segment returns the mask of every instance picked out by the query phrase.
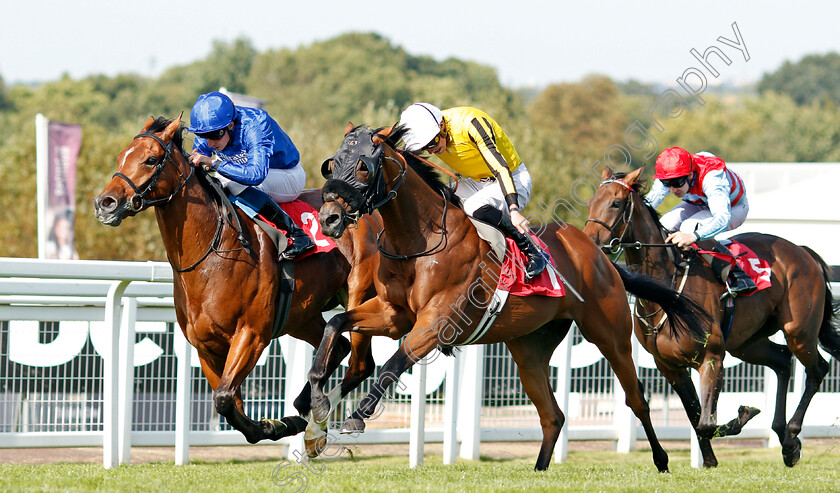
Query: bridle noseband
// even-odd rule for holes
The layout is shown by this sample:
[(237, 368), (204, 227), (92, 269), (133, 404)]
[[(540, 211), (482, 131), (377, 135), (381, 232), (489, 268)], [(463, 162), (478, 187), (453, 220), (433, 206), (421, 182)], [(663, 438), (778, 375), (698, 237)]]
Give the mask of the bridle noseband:
[[(189, 174), (185, 177), (172, 158), (172, 143), (167, 144), (159, 137), (151, 133), (140, 133), (133, 140), (143, 137), (151, 138), (158, 142), (164, 150), (164, 154), (163, 159), (156, 164), (152, 176), (139, 186), (135, 185), (131, 179), (123, 173), (119, 172), (114, 173), (111, 178), (120, 177), (133, 189), (135, 193), (128, 201), (128, 208), (133, 212), (137, 213), (149, 207), (162, 203), (167, 203), (184, 187), (194, 174), (194, 168), (190, 166)], [(157, 183), (167, 162), (171, 163), (175, 167), (179, 174), (179, 183), (169, 196), (163, 198), (151, 200), (146, 200), (146, 195), (152, 191)]]

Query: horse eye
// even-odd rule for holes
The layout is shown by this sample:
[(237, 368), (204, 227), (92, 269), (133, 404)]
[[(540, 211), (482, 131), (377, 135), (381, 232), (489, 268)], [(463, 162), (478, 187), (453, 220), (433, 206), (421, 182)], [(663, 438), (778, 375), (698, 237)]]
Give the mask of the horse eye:
[(619, 208), (621, 205), (621, 201), (619, 200), (614, 200), (611, 205), (612, 208)]
[(357, 171), (360, 172), (369, 172), (368, 166), (367, 165), (364, 161), (360, 160), (358, 164)]
[(153, 166), (157, 164), (158, 162), (158, 161), (157, 157), (153, 156), (152, 156), (148, 158), (145, 163)]

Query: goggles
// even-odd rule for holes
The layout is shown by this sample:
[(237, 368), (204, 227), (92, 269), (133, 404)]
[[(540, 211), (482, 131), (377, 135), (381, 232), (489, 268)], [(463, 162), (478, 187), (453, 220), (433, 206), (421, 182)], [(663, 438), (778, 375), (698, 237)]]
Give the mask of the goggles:
[(429, 150), (437, 146), (439, 143), (441, 139), (441, 135), (439, 132), (428, 144), (419, 149), (421, 151)]
[(681, 177), (670, 179), (664, 179), (660, 180), (665, 187), (674, 188), (679, 188), (686, 184), (690, 176), (686, 175)]
[(223, 128), (213, 131), (205, 133), (196, 133), (196, 135), (207, 140), (220, 140), (225, 134), (228, 128), (223, 127)]

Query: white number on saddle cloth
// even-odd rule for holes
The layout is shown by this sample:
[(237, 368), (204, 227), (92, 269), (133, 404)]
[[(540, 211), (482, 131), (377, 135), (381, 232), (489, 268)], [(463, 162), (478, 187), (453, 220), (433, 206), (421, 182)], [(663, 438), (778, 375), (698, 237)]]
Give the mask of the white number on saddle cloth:
[(311, 233), (311, 236), (317, 246), (322, 247), (329, 247), (330, 245), (329, 241), (317, 238), (320, 225), (315, 215), (310, 212), (303, 212), (300, 216), (301, 224), (308, 228)]
[(755, 274), (758, 279), (770, 283), (771, 269), (770, 267), (761, 267), (762, 259), (754, 258), (749, 258), (748, 260), (750, 267)]

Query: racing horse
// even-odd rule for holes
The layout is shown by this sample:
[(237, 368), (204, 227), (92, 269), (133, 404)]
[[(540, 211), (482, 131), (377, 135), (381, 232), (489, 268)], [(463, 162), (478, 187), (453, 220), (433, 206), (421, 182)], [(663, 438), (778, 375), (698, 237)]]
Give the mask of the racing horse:
[[(308, 422), (299, 416), (254, 421), (244, 413), (241, 385), (273, 338), (280, 279), (277, 248), (264, 231), (237, 210), (225, 213), (204, 172), (191, 166), (183, 149), (181, 116), (174, 120), (149, 118), (139, 135), (117, 156), (118, 170), (94, 201), (95, 215), (102, 224), (116, 227), (125, 219), (153, 206), (168, 259), (173, 269), (174, 303), (178, 322), (186, 338), (197, 350), (203, 372), (212, 390), (215, 409), (252, 444), (264, 439), (276, 440), (303, 431)], [(284, 332), (318, 347), (325, 325), (321, 311), (337, 305), (339, 299), (348, 307), (354, 307), (373, 295), (372, 275), (378, 258), (373, 231), (377, 218), (371, 217), (350, 235), (337, 241), (338, 249), (312, 254), (294, 261), (294, 288)], [(367, 336), (353, 335), (352, 344), (342, 341), (339, 352), (345, 355), (352, 349), (350, 366), (340, 386), (342, 398), (374, 372), (374, 364)], [(302, 415), (308, 414), (308, 382), (294, 405)], [(301, 197), (316, 208), (320, 207), (320, 193), (305, 192)]]
[(618, 270), (580, 230), (568, 225), (548, 224), (540, 237), (549, 247), (558, 271), (586, 301), (573, 297), (511, 296), (492, 326), (480, 336), (472, 335), (491, 299), (501, 267), (492, 259), (490, 246), (479, 237), (450, 187), (408, 152), (395, 150), (405, 128), (373, 129), (348, 126), (340, 150), (321, 167), (327, 181), (322, 190), (324, 203), (318, 216), (325, 234), (339, 239), (351, 222), (378, 209), (384, 226), (379, 234), (380, 262), (375, 282), (377, 296), (348, 311), (333, 317), (328, 323), (309, 375), (313, 419), (320, 423), (328, 418), (331, 404), (322, 391), (340, 353), (335, 350), (343, 331), (403, 339), (398, 350), (381, 368), (373, 388), (342, 426), (342, 433), (361, 433), (385, 391), (402, 373), (438, 347), (445, 355), (464, 342), (487, 344), (504, 341), (518, 367), (523, 388), (538, 410), (543, 436), (535, 470), (546, 470), (565, 418), (554, 397), (549, 374), (549, 361), (555, 348), (566, 335), (575, 320), (585, 338), (597, 345), (619, 378), (626, 395), (626, 402), (643, 424), (658, 471), (668, 471), (668, 456), (657, 440), (631, 355), (631, 315), (623, 282), (638, 295), (648, 294), (667, 306), (670, 315), (685, 322), (687, 329), (700, 318), (675, 291), (636, 275)]
[[(643, 167), (628, 174), (614, 174), (606, 168), (602, 175), (603, 180), (590, 202), (588, 219), (583, 231), (606, 249), (624, 247), (627, 263), (654, 277), (683, 285), (681, 292), (696, 299), (715, 319), (704, 338), (677, 338), (670, 320), (663, 317), (655, 304), (637, 303), (636, 333), (644, 348), (653, 355), (658, 368), (679, 396), (698, 438), (704, 466), (713, 467), (718, 464), (709, 440), (715, 437), (739, 434), (744, 423), (758, 413), (757, 409), (741, 406), (738, 417), (720, 428), (716, 423), (716, 407), (723, 380), (723, 361), (725, 351), (749, 363), (768, 366), (779, 377), (772, 429), (780, 440), (785, 465), (793, 467), (801, 457), (801, 440), (797, 438), (809, 403), (829, 370), (829, 364), (817, 350), (817, 342), (835, 358), (840, 358), (840, 334), (838, 327), (838, 305), (830, 293), (828, 266), (814, 251), (775, 236), (755, 233), (740, 234), (730, 238), (744, 244), (769, 263), (771, 286), (746, 297), (737, 297), (729, 331), (720, 300), (725, 288), (708, 264), (696, 255), (689, 255), (685, 266), (678, 266), (679, 253), (674, 246), (664, 244), (665, 234), (656, 211), (646, 203), (641, 193), (644, 184), (639, 180)], [(807, 379), (803, 395), (790, 421), (786, 423), (786, 401), (793, 355), (804, 365)], [(700, 373), (700, 400), (689, 374), (689, 367)], [(768, 337), (782, 330), (788, 345), (773, 343)]]

